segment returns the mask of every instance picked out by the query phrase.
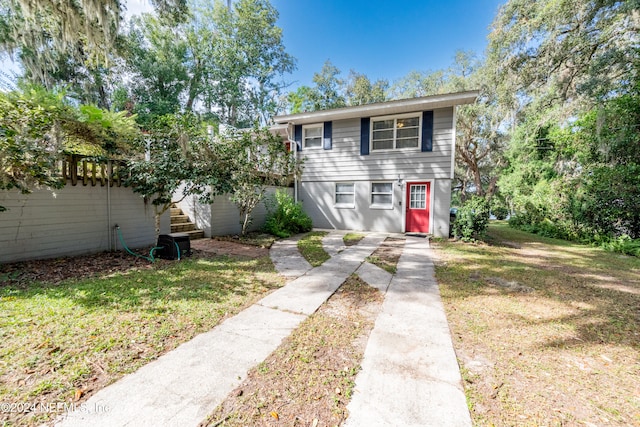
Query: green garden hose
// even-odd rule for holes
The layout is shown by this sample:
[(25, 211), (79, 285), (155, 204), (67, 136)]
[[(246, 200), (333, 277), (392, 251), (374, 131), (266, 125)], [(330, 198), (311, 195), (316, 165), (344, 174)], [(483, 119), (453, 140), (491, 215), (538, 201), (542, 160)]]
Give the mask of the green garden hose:
[[(158, 249), (162, 249), (162, 246), (154, 247), (151, 249), (148, 257), (143, 255), (138, 254), (130, 250), (126, 244), (123, 237), (119, 226), (117, 224), (115, 227), (117, 231), (120, 241), (125, 250), (130, 254), (140, 258), (144, 259), (153, 263), (155, 262), (154, 252)], [(180, 258), (180, 253), (178, 249), (178, 261)]]

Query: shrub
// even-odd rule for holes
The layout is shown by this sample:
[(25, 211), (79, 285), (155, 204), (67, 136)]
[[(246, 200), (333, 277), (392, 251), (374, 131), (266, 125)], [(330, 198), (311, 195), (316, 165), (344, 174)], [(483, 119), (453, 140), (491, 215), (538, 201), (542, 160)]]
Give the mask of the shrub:
[(497, 207), (492, 210), (493, 215), (499, 220), (503, 220), (506, 219), (509, 213), (508, 209), (505, 207)]
[(302, 204), (294, 201), (292, 197), (285, 191), (279, 190), (272, 196), (268, 197), (265, 201), (265, 205), (267, 209), (267, 215), (266, 222), (263, 228), (264, 231), (271, 234), (282, 238), (291, 236), (293, 234), (310, 231), (312, 228), (312, 219), (303, 211)]
[(460, 237), (466, 241), (470, 241), (482, 238), (488, 226), (490, 213), (489, 204), (483, 197), (474, 197), (469, 200), (457, 211), (457, 215), (454, 224), (454, 233), (456, 237)]

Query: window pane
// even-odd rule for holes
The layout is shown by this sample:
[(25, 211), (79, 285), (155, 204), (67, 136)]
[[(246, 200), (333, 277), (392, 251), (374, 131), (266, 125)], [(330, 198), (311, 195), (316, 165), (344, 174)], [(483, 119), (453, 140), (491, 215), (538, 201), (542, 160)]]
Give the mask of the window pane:
[(426, 185), (412, 185), (410, 189), (410, 209), (426, 209)]
[(397, 134), (397, 138), (418, 137), (418, 128), (401, 128), (403, 129), (398, 129)]
[(310, 148), (321, 147), (322, 143), (322, 139), (319, 137), (315, 137), (313, 138), (309, 138), (305, 139), (305, 144), (303, 145), (307, 148)]
[(372, 194), (371, 204), (384, 205), (388, 205), (392, 204), (392, 195), (390, 194)]
[(408, 139), (397, 140), (397, 148), (413, 148), (418, 147), (418, 138), (410, 138)]
[(336, 204), (354, 204), (354, 195), (352, 194), (336, 194)]
[(399, 119), (397, 121), (397, 128), (410, 127), (415, 127), (419, 126), (419, 117), (411, 117), (413, 118), (409, 118)]
[(373, 124), (373, 128), (374, 130), (385, 129), (392, 129), (394, 126), (394, 120), (392, 119), (390, 120), (374, 121)]
[(388, 149), (392, 149), (393, 147), (393, 140), (389, 139), (390, 140), (377, 140), (373, 141), (373, 145), (372, 146), (373, 150)]
[(372, 192), (375, 193), (390, 193), (392, 192), (393, 184), (391, 183), (372, 183)]
[(336, 193), (354, 193), (354, 184), (352, 183), (336, 183)]
[(303, 129), (305, 130), (305, 138), (320, 137), (322, 136), (322, 127), (311, 127)]
[(373, 140), (390, 139), (394, 138), (393, 137), (393, 130), (384, 130), (380, 131), (374, 131), (373, 134)]

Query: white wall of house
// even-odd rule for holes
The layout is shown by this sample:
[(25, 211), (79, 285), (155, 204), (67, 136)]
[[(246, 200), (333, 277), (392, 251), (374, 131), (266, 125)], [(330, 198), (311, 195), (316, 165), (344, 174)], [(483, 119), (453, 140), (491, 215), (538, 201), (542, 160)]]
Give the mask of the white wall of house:
[[(304, 161), (299, 196), (307, 213), (311, 216), (315, 227), (326, 228), (396, 232), (405, 232), (405, 183), (414, 181), (431, 182), (432, 208), (430, 226), (432, 235), (444, 237), (448, 235), (452, 164), (454, 107), (434, 109), (433, 124), (433, 150), (428, 152), (422, 152), (419, 147), (415, 149), (400, 149), (380, 151), (370, 150), (369, 155), (360, 155), (361, 124), (360, 118), (332, 121), (332, 147), (327, 150), (322, 147), (302, 149), (298, 154)], [(391, 183), (393, 187), (393, 205), (384, 208), (371, 205), (371, 186), (373, 182)], [(335, 183), (354, 183), (355, 193), (353, 206), (340, 206), (335, 204)]]
[[(9, 210), (0, 213), (0, 263), (92, 253), (109, 250), (110, 234), (113, 248), (122, 249), (113, 227), (117, 223), (129, 248), (139, 248), (152, 245), (156, 243), (154, 209), (150, 203), (145, 204), (143, 199), (129, 188), (100, 186), (68, 185), (54, 192), (46, 190), (37, 190), (30, 194), (25, 195), (15, 191), (0, 191), (0, 204)], [(161, 217), (161, 234), (169, 232), (169, 212)], [(111, 229), (109, 226), (108, 215), (107, 190), (111, 194)]]
[[(229, 199), (229, 195), (222, 195), (214, 197), (214, 203), (210, 205), (200, 203), (196, 198), (189, 196), (185, 198), (178, 204), (185, 214), (189, 215), (190, 219), (196, 224), (197, 228), (204, 230), (206, 237), (226, 235), (235, 235), (241, 233), (240, 216), (239, 211), (235, 204)], [(264, 225), (267, 214), (267, 210), (263, 199), (251, 214), (253, 219), (249, 231), (259, 230)], [(266, 193), (266, 198), (278, 191), (278, 187), (269, 187)], [(281, 188), (290, 194), (293, 195), (293, 188)], [(178, 191), (175, 198), (177, 200), (182, 196)]]

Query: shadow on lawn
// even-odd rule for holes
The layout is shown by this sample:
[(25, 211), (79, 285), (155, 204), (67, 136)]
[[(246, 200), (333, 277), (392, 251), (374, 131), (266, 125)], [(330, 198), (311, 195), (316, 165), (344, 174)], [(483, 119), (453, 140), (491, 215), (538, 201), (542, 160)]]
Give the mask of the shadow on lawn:
[(271, 261), (265, 258), (251, 259), (223, 256), (216, 256), (211, 258), (187, 259), (177, 262), (167, 263), (157, 268), (120, 272), (91, 278), (71, 279), (56, 283), (33, 282), (26, 286), (8, 286), (0, 288), (0, 296), (14, 300), (19, 299), (38, 298), (66, 299), (90, 309), (94, 308), (126, 310), (145, 310), (161, 313), (170, 309), (169, 304), (184, 300), (201, 300), (213, 303), (225, 300), (231, 294), (243, 296), (251, 291), (273, 289), (282, 285), (267, 277), (260, 279), (260, 273), (273, 273)]
[[(617, 344), (640, 349), (637, 333), (640, 327), (640, 260), (590, 247), (548, 239), (513, 230), (504, 230), (498, 227), (491, 229), (492, 246), (455, 244), (456, 259), (465, 260), (441, 267), (439, 275), (446, 284), (446, 296), (454, 300), (493, 295), (517, 301), (525, 312), (520, 314), (500, 313), (513, 320), (515, 324), (528, 325), (558, 324), (571, 326), (573, 332), (569, 338), (558, 337), (545, 342), (544, 347), (581, 346), (588, 343), (603, 344)], [(522, 293), (495, 286), (490, 283), (496, 277), (515, 282), (535, 290), (530, 293)], [(537, 319), (527, 312), (528, 308), (541, 306), (558, 309), (565, 314)], [(518, 241), (520, 248), (498, 243), (505, 240), (509, 242)]]

